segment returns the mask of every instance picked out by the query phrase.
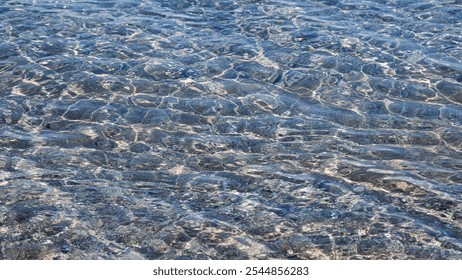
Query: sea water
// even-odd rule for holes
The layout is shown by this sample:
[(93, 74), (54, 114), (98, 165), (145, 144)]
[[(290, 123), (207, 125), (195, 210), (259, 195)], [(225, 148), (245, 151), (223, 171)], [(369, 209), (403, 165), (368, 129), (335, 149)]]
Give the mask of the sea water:
[(358, 1), (316, 0), (221, 0), (1, 0), (0, 5), (0, 258), (10, 259), (462, 259), (462, 2), (458, 0), (437, 1), (385, 0)]

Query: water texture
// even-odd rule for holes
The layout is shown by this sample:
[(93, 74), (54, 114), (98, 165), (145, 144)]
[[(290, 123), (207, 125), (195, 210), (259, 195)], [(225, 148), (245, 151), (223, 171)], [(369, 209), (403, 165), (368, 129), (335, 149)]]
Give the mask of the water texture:
[(462, 1), (390, 0), (352, 1), (322, 0), (318, 1), (272, 0), (263, 1), (161, 0), (0, 0), (0, 259), (462, 259)]

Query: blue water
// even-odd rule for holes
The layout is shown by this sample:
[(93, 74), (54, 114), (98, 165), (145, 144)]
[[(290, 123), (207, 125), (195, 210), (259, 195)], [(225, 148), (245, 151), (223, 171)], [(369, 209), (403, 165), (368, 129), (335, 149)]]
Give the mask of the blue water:
[(1, 0), (0, 5), (0, 259), (462, 259), (462, 1), (436, 1), (380, 0), (362, 1), (312, 0), (222, 1), (194, 0)]

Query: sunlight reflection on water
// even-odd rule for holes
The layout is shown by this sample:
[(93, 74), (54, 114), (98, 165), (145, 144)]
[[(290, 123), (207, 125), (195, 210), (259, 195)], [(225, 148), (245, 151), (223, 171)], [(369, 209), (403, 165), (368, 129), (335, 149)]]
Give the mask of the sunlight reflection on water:
[(458, 1), (295, 1), (215, 1), (107, 0), (103, 1), (9, 0), (0, 3), (0, 259), (374, 259), (462, 259), (461, 203), (462, 183), (462, 7)]

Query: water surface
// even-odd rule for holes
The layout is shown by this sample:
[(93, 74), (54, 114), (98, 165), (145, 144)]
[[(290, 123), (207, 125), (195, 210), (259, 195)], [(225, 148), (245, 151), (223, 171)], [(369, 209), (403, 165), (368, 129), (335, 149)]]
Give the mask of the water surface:
[(0, 259), (440, 259), (462, 259), (462, 1), (415, 1), (399, 0), (347, 1), (327, 0), (321, 1), (269, 0), (265, 1), (153, 0), (8, 0), (0, 2)]

